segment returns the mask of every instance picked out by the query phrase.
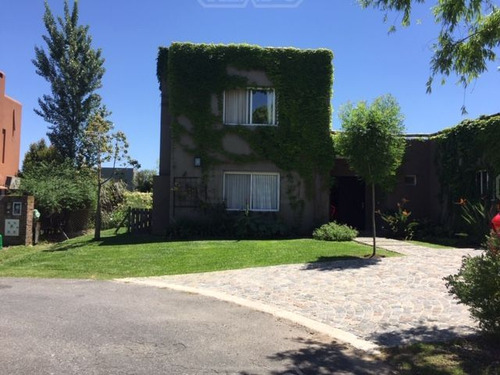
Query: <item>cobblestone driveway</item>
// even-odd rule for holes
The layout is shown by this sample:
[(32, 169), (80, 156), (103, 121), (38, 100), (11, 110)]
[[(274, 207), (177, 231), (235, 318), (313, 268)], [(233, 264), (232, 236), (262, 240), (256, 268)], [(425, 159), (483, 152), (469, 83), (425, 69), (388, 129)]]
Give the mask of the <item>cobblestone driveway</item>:
[[(378, 239), (378, 246), (401, 253), (406, 256), (371, 260), (352, 260), (323, 263), (278, 266), (206, 273), (148, 278), (136, 278), (123, 280), (128, 282), (143, 283), (147, 280), (154, 280), (156, 285), (177, 285), (195, 288), (201, 291), (215, 291), (265, 304), (303, 316), (353, 334), (362, 339), (381, 345), (391, 346), (412, 341), (446, 339), (458, 334), (466, 334), (475, 332), (476, 325), (470, 318), (465, 306), (457, 304), (447, 292), (443, 277), (456, 272), (460, 266), (462, 256), (469, 254), (478, 255), (480, 251), (469, 249), (432, 249), (388, 239)], [(359, 242), (371, 244), (371, 238), (358, 238)]]

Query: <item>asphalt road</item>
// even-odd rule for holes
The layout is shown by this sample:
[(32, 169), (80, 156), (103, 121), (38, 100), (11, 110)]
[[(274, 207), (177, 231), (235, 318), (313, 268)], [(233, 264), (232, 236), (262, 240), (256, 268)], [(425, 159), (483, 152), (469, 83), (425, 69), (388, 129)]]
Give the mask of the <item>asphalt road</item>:
[(381, 365), (344, 346), (289, 322), (279, 320), (269, 315), (205, 297), (156, 288), (89, 280), (53, 280), (0, 278), (0, 374), (237, 374), (285, 374), (289, 375), (328, 374), (379, 374), (388, 372)]

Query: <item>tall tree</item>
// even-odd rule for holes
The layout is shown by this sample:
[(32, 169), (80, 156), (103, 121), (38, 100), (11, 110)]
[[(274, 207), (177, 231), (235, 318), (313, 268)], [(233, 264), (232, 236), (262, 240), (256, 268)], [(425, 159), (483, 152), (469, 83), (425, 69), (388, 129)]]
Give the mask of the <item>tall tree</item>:
[(373, 251), (372, 256), (376, 255), (375, 185), (386, 187), (392, 179), (401, 163), (404, 155), (405, 145), (403, 118), (398, 104), (392, 96), (386, 95), (378, 98), (370, 105), (365, 102), (358, 103), (356, 107), (349, 103), (341, 108), (339, 117), (342, 123), (342, 132), (337, 134), (335, 141), (340, 154), (346, 157), (351, 168), (371, 187), (372, 207), (371, 215), (373, 239)]
[[(443, 79), (453, 73), (457, 75), (461, 84), (465, 87), (482, 73), (487, 71), (488, 63), (496, 60), (496, 52), (500, 46), (500, 8), (491, 0), (438, 0), (432, 8), (435, 22), (441, 25), (441, 29), (433, 48), (434, 55), (431, 59), (431, 74), (427, 84), (427, 91), (431, 92), (434, 76), (442, 75)], [(373, 7), (378, 8), (386, 12), (395, 11), (403, 14), (401, 22), (402, 26), (410, 26), (412, 6), (418, 3), (425, 3), (425, 0), (358, 0), (363, 7)], [(391, 30), (396, 29), (393, 24)]]
[(19, 191), (24, 194), (32, 195), (35, 197), (36, 207), (42, 215), (41, 218), (45, 226), (53, 230), (58, 231), (67, 237), (64, 231), (71, 212), (82, 209), (88, 209), (92, 207), (95, 201), (95, 191), (93, 187), (91, 170), (87, 168), (76, 169), (72, 162), (67, 159), (63, 161), (53, 157), (51, 148), (47, 148), (38, 160), (32, 160), (23, 167), (23, 175)]
[[(128, 152), (128, 143), (125, 134), (119, 131), (113, 133), (113, 124), (109, 121), (105, 119), (105, 113), (99, 112), (92, 116), (85, 131), (85, 140), (83, 148), (83, 154), (89, 163), (88, 166), (95, 169), (96, 173), (97, 193), (97, 204), (95, 220), (95, 227), (94, 240), (100, 240), (102, 209), (101, 193), (104, 185), (113, 178), (116, 169), (117, 163), (127, 164), (139, 166), (137, 162), (129, 157)], [(102, 165), (111, 162), (113, 167), (113, 172), (109, 178), (102, 179)]]
[(140, 192), (148, 192), (148, 193), (152, 192), (153, 188), (153, 182), (154, 176), (158, 174), (155, 170), (149, 169), (144, 169), (146, 170), (141, 170), (137, 172), (134, 176), (134, 180), (135, 190), (139, 191)]
[(48, 146), (43, 138), (37, 142), (30, 144), (29, 148), (24, 157), (22, 171), (23, 174), (28, 173), (31, 169), (36, 168), (39, 164), (43, 162), (48, 163), (55, 163), (55, 164), (63, 162), (63, 160), (53, 145)]
[(36, 68), (36, 73), (49, 82), (51, 89), (51, 94), (42, 96), (38, 101), (40, 108), (34, 111), (50, 124), (48, 136), (52, 145), (56, 148), (63, 158), (68, 158), (76, 164), (80, 164), (80, 153), (83, 146), (83, 139), (90, 116), (102, 107), (100, 95), (96, 92), (101, 86), (101, 81), (105, 70), (103, 66), (104, 60), (101, 56), (101, 49), (92, 49), (92, 39), (89, 33), (89, 26), (78, 25), (78, 0), (74, 1), (71, 11), (67, 0), (64, 1), (64, 17), (54, 17), (46, 0), (43, 21), (48, 35), (41, 36), (47, 45), (47, 51), (40, 47), (35, 47), (35, 57), (32, 61)]

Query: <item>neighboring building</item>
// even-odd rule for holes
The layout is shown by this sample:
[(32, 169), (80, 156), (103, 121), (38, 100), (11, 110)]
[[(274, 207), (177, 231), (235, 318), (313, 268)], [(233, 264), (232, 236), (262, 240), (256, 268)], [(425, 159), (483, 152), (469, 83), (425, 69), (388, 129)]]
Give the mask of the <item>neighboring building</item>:
[(5, 191), (9, 186), (14, 177), (18, 171), (20, 159), (20, 147), (21, 119), (22, 105), (18, 102), (5, 94), (6, 81), (6, 77), (4, 73), (0, 71), (0, 189)]
[[(404, 203), (403, 209), (412, 214), (410, 220), (416, 220), (421, 223), (420, 227), (428, 230), (441, 229), (458, 232), (471, 229), (463, 221), (464, 210), (463, 203), (468, 202), (468, 208), (483, 206), (487, 217), (492, 217), (497, 213), (496, 207), (500, 199), (500, 161), (497, 150), (500, 137), (500, 114), (482, 115), (476, 119), (467, 119), (454, 126), (433, 134), (423, 135), (405, 135), (407, 142), (404, 158), (391, 187), (387, 192), (377, 186), (376, 209), (386, 213), (397, 210), (398, 204)], [(331, 173), (333, 184), (330, 198), (331, 204), (330, 219), (349, 224), (361, 230), (371, 228), (371, 200), (370, 191), (348, 166), (346, 160), (338, 158)]]
[(185, 43), (174, 43), (168, 48), (161, 48), (158, 59), (158, 72), (161, 94), (161, 139), (159, 176), (154, 177), (153, 232), (161, 235), (169, 224), (180, 218), (195, 219), (203, 214), (202, 207), (222, 205), (227, 211), (246, 212), (273, 217), (302, 233), (310, 233), (313, 228), (329, 220), (329, 172), (333, 164), (333, 149), (330, 134), (331, 119), (332, 53), (327, 50), (300, 50), (292, 48), (264, 48), (246, 45), (205, 45)]
[[(407, 202), (406, 207), (412, 214), (412, 219), (425, 219), (437, 222), (441, 219), (442, 205), (440, 198), (440, 186), (436, 166), (436, 143), (429, 134), (420, 136), (407, 136), (407, 146), (401, 166), (398, 170), (393, 187), (388, 193), (377, 187), (377, 210), (387, 211), (394, 210), (403, 200)], [(331, 173), (333, 180), (330, 199), (331, 203), (330, 219), (345, 223), (362, 230), (371, 228), (371, 190), (356, 176), (355, 172), (350, 169), (346, 160), (341, 158), (337, 158)]]
[(132, 191), (135, 189), (134, 177), (137, 172), (136, 168), (128, 167), (130, 168), (122, 167), (115, 168), (109, 167), (103, 167), (101, 171), (101, 175), (103, 179), (111, 178), (116, 181), (121, 181), (125, 183), (127, 187), (127, 190)]

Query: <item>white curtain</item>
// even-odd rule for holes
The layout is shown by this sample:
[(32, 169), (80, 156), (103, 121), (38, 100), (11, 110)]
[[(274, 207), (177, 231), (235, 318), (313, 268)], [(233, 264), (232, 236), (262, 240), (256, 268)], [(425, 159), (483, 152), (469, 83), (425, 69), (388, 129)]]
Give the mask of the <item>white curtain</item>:
[(267, 124), (274, 124), (273, 117), (274, 112), (273, 105), (274, 107), (275, 98), (274, 91), (270, 90), (268, 91), (267, 92)]
[(251, 175), (247, 174), (225, 174), (225, 196), (226, 208), (232, 210), (245, 210), (250, 204), (250, 187)]
[(229, 90), (224, 92), (224, 111), (225, 109), (224, 118), (224, 123), (229, 124), (247, 124), (247, 117), (246, 90)]
[(251, 208), (254, 210), (277, 210), (278, 200), (278, 175), (265, 175), (253, 174), (252, 177), (252, 204)]

